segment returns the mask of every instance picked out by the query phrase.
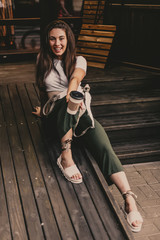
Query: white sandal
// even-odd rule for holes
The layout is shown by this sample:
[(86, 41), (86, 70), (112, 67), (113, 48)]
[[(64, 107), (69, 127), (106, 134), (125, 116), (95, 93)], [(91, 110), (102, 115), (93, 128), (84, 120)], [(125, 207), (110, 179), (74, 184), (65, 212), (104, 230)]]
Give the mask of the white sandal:
[[(69, 181), (73, 183), (82, 183), (82, 178), (78, 179), (75, 179), (71, 177), (77, 174), (81, 174), (79, 170), (76, 165), (76, 164), (73, 165), (64, 169), (61, 163), (62, 159), (62, 158), (61, 154), (57, 160), (57, 164), (60, 169), (62, 172), (65, 178)], [(65, 141), (62, 144), (62, 151), (66, 150), (67, 151), (71, 148), (70, 145), (70, 144), (72, 140), (73, 139), (69, 139)]]
[[(130, 227), (133, 232), (140, 232), (142, 227), (143, 219), (141, 215), (138, 211), (131, 211), (130, 213), (126, 213), (126, 210), (125, 212), (126, 218), (128, 223)], [(132, 196), (136, 201), (137, 197), (130, 189), (129, 191), (122, 193), (122, 195), (124, 199), (124, 200), (128, 197), (126, 196), (130, 196), (128, 195)], [(141, 222), (139, 226), (133, 226), (133, 224), (132, 223), (136, 221), (140, 221)]]

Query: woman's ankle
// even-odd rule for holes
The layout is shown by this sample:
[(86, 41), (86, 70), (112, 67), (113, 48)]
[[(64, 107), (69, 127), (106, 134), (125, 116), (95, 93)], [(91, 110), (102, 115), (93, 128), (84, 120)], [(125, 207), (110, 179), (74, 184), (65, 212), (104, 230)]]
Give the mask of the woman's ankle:
[(135, 200), (133, 196), (130, 195), (126, 197), (125, 200), (125, 211), (128, 213), (132, 211), (137, 211), (136, 201)]
[(72, 156), (72, 154), (71, 150), (67, 150), (69, 151), (62, 151), (62, 155), (61, 153), (62, 158), (62, 162), (61, 162), (63, 167), (65, 168), (73, 165), (74, 163)]

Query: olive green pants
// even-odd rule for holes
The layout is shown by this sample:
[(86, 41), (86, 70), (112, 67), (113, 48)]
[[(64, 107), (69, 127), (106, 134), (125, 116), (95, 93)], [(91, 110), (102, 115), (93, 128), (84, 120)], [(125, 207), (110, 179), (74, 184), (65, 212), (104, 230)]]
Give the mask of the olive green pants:
[[(86, 133), (82, 136), (80, 138), (85, 146), (93, 156), (101, 170), (103, 174), (106, 179), (111, 175), (118, 172), (123, 171), (123, 168), (120, 161), (113, 150), (107, 135), (104, 129), (100, 124), (99, 122), (94, 119), (95, 123), (95, 127), (93, 128), (89, 128)], [(67, 104), (65, 98), (64, 98), (57, 101), (53, 110), (53, 111), (48, 118), (49, 123), (50, 122), (48, 126), (52, 125), (53, 129), (52, 131), (57, 131), (58, 135), (60, 139), (72, 128), (74, 133), (75, 131), (76, 135), (78, 135), (82, 133), (85, 129), (92, 125), (92, 122), (87, 112), (87, 111), (82, 115), (78, 123), (77, 128), (76, 126), (79, 113), (79, 112), (75, 115), (71, 115), (67, 113)]]

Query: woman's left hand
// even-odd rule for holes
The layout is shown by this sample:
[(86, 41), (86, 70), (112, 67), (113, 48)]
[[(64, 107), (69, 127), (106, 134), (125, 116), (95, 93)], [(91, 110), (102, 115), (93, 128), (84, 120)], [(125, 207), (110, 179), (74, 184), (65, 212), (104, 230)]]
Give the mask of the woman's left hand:
[(31, 113), (37, 116), (37, 117), (41, 117), (41, 113), (40, 115), (41, 111), (41, 107), (37, 106), (33, 108), (36, 110)]

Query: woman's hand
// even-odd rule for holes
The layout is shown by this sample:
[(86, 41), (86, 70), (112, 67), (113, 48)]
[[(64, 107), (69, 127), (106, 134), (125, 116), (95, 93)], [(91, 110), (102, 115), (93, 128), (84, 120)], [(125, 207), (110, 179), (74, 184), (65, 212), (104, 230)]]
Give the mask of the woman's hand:
[(68, 94), (67, 92), (66, 98), (66, 102), (69, 102), (70, 95), (70, 91)]
[(69, 82), (68, 91), (66, 97), (66, 102), (68, 102), (70, 97), (70, 93), (71, 91), (75, 91), (77, 90), (80, 83), (84, 77), (85, 76), (85, 72), (84, 70), (80, 68), (76, 68), (73, 73)]
[(41, 117), (41, 113), (40, 115), (41, 111), (41, 107), (37, 106), (33, 108), (36, 110), (31, 113), (37, 116), (37, 117)]

